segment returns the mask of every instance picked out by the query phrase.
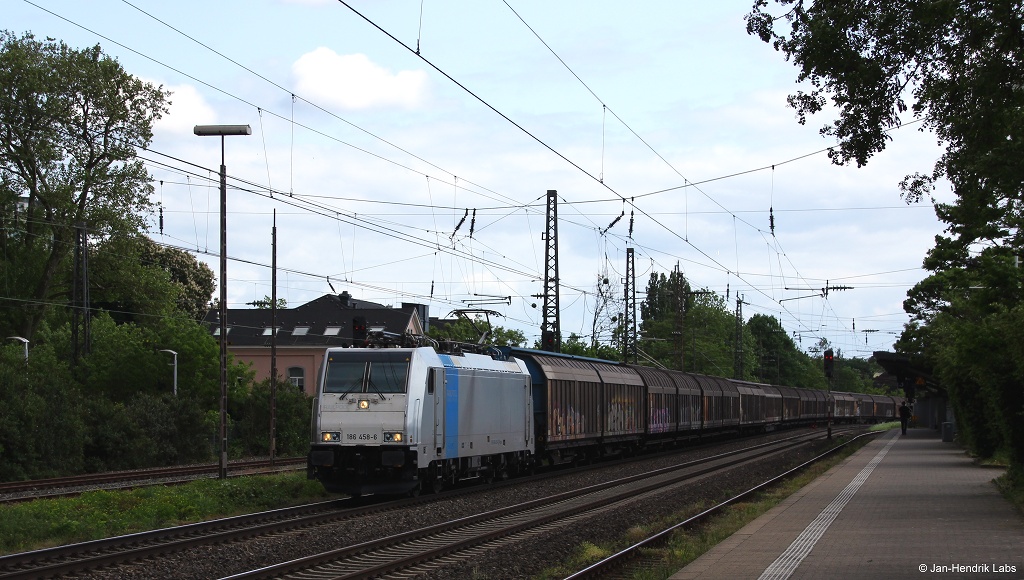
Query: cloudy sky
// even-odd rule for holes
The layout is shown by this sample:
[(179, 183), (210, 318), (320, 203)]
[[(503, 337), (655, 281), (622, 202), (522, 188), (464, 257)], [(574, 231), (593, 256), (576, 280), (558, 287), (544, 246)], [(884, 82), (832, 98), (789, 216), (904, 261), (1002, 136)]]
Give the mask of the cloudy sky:
[[(693, 286), (718, 292), (733, 309), (741, 295), (744, 316), (775, 315), (805, 350), (823, 337), (849, 357), (889, 349), (907, 318), (901, 307), (908, 289), (925, 276), (920, 263), (942, 228), (929, 203), (908, 206), (899, 198), (898, 183), (905, 174), (930, 170), (939, 153), (935, 138), (912, 123), (894, 131), (888, 149), (863, 168), (833, 166), (824, 151), (835, 143), (820, 136), (827, 113), (799, 126), (785, 96), (797, 90), (796, 69), (768, 46), (744, 33), (751, 0), (711, 2), (668, 0), (643, 2), (507, 0), (265, 0), (198, 2), (19, 0), (5, 2), (4, 28), (56, 38), (78, 48), (98, 44), (129, 72), (172, 91), (170, 114), (159, 122), (151, 149), (144, 153), (154, 179), (154, 200), (164, 208), (162, 231), (156, 213), (150, 220), (154, 240), (193, 251), (217, 272), (220, 140), (192, 135), (196, 124), (249, 124), (253, 135), (227, 138), (229, 305), (235, 308), (270, 294), (271, 228), (276, 210), (280, 295), (293, 307), (332, 291), (386, 304), (426, 303), (435, 317), (469, 306), (496, 310), (506, 316), (496, 324), (522, 329), (531, 341), (539, 336), (544, 272), (545, 191), (558, 190), (562, 330), (589, 337), (598, 279), (622, 283), (628, 248), (634, 248), (637, 290), (642, 291), (651, 273), (668, 273), (678, 264)], [(852, 288), (816, 296), (825, 285)], [(936, 199), (948, 202), (950, 193), (940, 187)]]

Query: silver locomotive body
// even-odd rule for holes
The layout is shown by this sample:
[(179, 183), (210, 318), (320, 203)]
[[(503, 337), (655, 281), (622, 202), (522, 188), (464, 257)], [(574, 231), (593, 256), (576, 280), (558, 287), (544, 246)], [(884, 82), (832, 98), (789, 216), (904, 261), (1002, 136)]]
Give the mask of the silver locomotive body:
[(436, 490), (451, 482), (474, 477), (501, 477), (518, 472), (532, 464), (533, 418), (529, 376), (524, 363), (516, 360), (499, 360), (480, 354), (449, 355), (437, 353), (432, 347), (414, 348), (328, 349), (321, 369), (313, 413), (312, 443), (308, 459), (308, 477), (320, 480), (328, 490), (356, 495), (371, 493), (415, 493), (424, 488)]

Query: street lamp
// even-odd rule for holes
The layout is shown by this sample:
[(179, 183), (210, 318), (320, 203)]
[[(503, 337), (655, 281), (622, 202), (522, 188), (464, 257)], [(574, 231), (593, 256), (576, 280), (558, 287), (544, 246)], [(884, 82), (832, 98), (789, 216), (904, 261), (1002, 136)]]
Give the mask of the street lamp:
[(175, 397), (177, 396), (178, 374), (177, 357), (178, 353), (175, 351), (167, 349), (163, 349), (159, 351), (169, 353), (173, 355), (173, 392)]
[(24, 337), (18, 336), (9, 336), (8, 339), (19, 341), (23, 343), (25, 364), (27, 365), (28, 361), (29, 352), (28, 347), (30, 341)]
[(227, 477), (227, 348), (226, 338), (227, 330), (227, 279), (226, 275), (227, 267), (226, 170), (224, 155), (224, 136), (251, 135), (250, 125), (195, 125), (194, 134), (198, 136), (220, 136), (222, 159), (220, 167), (220, 298), (219, 302), (220, 378), (221, 399), (220, 404), (220, 427), (221, 451), (219, 476), (222, 480)]

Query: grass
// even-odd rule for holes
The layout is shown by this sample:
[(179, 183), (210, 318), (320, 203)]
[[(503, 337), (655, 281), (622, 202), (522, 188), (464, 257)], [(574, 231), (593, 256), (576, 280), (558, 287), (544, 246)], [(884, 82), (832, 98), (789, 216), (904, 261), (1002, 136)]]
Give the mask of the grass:
[(304, 472), (264, 476), (252, 476), (224, 479), (205, 479), (178, 486), (156, 486), (120, 491), (92, 491), (73, 498), (47, 499), (21, 503), (0, 505), (0, 554), (14, 553), (144, 531), (257, 511), (279, 508), (330, 498), (318, 482), (306, 480)]
[[(698, 528), (675, 532), (666, 546), (646, 550), (646, 557), (655, 563), (633, 573), (629, 578), (636, 580), (660, 580), (670, 576), (815, 479), (843, 460), (865, 444), (868, 440), (859, 440), (833, 456), (746, 502), (733, 504)], [(694, 503), (675, 513), (643, 526), (630, 528), (624, 536), (612, 545), (597, 545), (586, 543), (579, 547), (569, 560), (538, 575), (539, 580), (563, 578), (653, 534), (712, 506), (712, 504)]]
[(1024, 517), (1024, 467), (1018, 466), (1012, 466), (1002, 475), (994, 480), (996, 487), (1005, 498), (1012, 503), (1020, 514)]

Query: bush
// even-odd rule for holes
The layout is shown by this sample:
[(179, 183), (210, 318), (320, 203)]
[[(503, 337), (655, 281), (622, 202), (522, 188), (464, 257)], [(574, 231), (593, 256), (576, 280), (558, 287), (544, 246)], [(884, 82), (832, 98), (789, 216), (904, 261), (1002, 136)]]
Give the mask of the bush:
[(5, 345), (0, 351), (0, 400), (3, 406), (0, 412), (0, 480), (7, 481), (50, 477), (81, 471), (83, 462), (84, 419), (81, 412), (83, 398), (77, 385), (71, 378), (67, 364), (58, 360), (49, 344), (41, 342), (34, 345), (26, 365), (22, 345)]
[[(232, 417), (235, 423), (232, 432), (234, 439), (229, 441), (233, 456), (259, 456), (269, 454), (270, 400), (270, 388), (268, 379), (254, 385), (241, 399), (233, 403), (229, 401)], [(309, 427), (311, 419), (311, 399), (286, 381), (279, 381), (277, 386), (276, 409), (277, 453), (283, 456), (304, 455), (309, 448)]]

